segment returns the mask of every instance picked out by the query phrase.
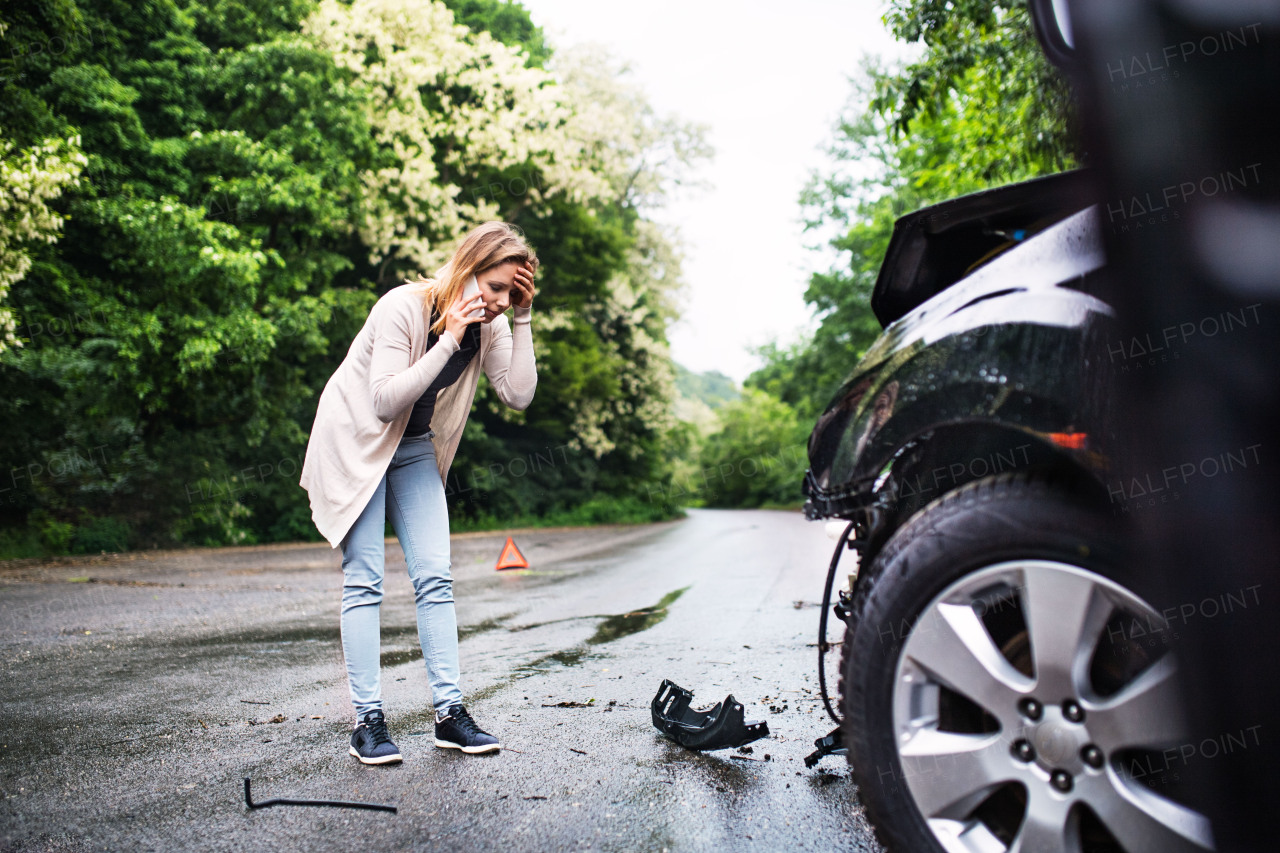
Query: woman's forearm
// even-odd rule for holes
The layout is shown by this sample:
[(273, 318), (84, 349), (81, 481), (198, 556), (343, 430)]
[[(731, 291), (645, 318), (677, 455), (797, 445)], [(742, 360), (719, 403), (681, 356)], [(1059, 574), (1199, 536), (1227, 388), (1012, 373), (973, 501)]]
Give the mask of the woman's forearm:
[(531, 328), (531, 308), (518, 308), (513, 308), (512, 329), (510, 336), (504, 336), (492, 345), (485, 362), (485, 372), (499, 397), (507, 406), (522, 411), (531, 403), (536, 389), (537, 375)]
[(514, 386), (523, 387), (527, 386), (531, 392), (536, 386), (537, 376), (531, 327), (531, 309), (514, 308), (513, 314), (512, 350), (510, 370), (508, 374), (509, 383)]
[(452, 333), (445, 333), (416, 363), (409, 364), (410, 354), (407, 342), (399, 340), (397, 336), (387, 336), (375, 342), (371, 360), (371, 388), (376, 414), (380, 421), (387, 424), (417, 401), (441, 371), (452, 354), (460, 348)]

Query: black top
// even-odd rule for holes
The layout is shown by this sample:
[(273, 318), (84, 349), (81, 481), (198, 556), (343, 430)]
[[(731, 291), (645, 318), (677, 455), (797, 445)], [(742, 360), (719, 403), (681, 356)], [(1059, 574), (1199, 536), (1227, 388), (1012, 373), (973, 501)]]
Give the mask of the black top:
[[(458, 350), (454, 352), (434, 380), (414, 404), (411, 416), (404, 434), (407, 437), (415, 437), (426, 434), (429, 430), (436, 399), (441, 390), (455, 382), (480, 348), (480, 322), (469, 324), (464, 334)], [(428, 351), (438, 340), (438, 335), (433, 331), (429, 331), (427, 346)]]

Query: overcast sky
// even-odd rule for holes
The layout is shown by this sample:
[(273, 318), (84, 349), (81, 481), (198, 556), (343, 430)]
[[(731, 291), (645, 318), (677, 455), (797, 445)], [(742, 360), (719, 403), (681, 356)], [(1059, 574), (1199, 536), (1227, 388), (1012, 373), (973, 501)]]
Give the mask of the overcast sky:
[(700, 176), (710, 187), (681, 198), (657, 218), (679, 225), (686, 246), (685, 278), (688, 283), (683, 318), (669, 329), (673, 358), (694, 371), (718, 370), (741, 382), (758, 364), (747, 348), (778, 337), (784, 342), (809, 335), (814, 323), (803, 296), (810, 272), (828, 266), (829, 258), (804, 249), (813, 240), (802, 234), (798, 197), (812, 170), (824, 164), (823, 152), (863, 55), (897, 56), (900, 52), (881, 22), (882, 0), (795, 0), (785, 3), (744, 0), (731, 4), (706, 0), (648, 0), (638, 4), (603, 0), (521, 0), (556, 47), (595, 42), (632, 66), (634, 80), (644, 89), (656, 110), (708, 125), (716, 155)]

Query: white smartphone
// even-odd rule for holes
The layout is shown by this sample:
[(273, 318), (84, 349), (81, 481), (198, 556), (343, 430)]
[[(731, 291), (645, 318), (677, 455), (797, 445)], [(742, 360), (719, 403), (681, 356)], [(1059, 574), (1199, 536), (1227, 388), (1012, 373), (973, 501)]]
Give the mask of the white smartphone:
[[(472, 301), (476, 296), (480, 295), (480, 290), (478, 284), (477, 277), (473, 274), (464, 287), (462, 294), (464, 303)], [(485, 312), (483, 306), (471, 312), (470, 317), (477, 319), (483, 319)]]

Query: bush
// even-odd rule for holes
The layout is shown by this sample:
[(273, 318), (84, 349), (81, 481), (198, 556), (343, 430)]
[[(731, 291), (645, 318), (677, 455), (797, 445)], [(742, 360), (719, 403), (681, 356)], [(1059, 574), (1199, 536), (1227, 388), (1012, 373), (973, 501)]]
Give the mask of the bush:
[(29, 524), (35, 530), (44, 555), (70, 553), (71, 541), (76, 526), (70, 522), (57, 519), (45, 509), (40, 508), (32, 511), (28, 517)]
[(88, 523), (77, 527), (70, 540), (70, 549), (72, 553), (83, 554), (106, 552), (120, 552), (128, 550), (131, 532), (128, 524), (118, 519), (106, 517), (91, 519)]
[(522, 527), (587, 526), (603, 524), (640, 524), (669, 520), (683, 515), (677, 508), (664, 501), (649, 501), (630, 496), (618, 499), (601, 496), (592, 498), (581, 504), (567, 508), (557, 508), (542, 516), (522, 515), (501, 517), (490, 514), (483, 514), (473, 519), (461, 519), (451, 524), (451, 532), (494, 531)]
[(707, 506), (749, 508), (767, 506), (792, 506), (802, 502), (801, 486), (807, 462), (807, 439), (810, 427), (791, 406), (763, 391), (747, 388), (740, 400), (726, 406), (719, 412), (722, 428), (707, 438), (699, 458), (700, 465), (699, 480), (690, 485), (701, 494)]
[(0, 560), (7, 560), (37, 558), (45, 556), (45, 550), (37, 533), (29, 527), (0, 529)]

